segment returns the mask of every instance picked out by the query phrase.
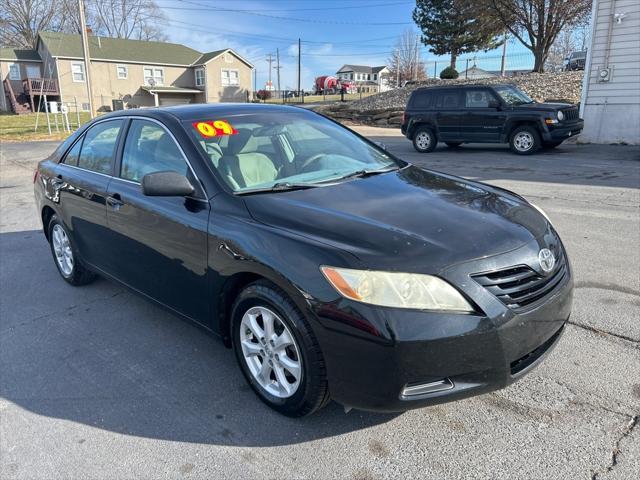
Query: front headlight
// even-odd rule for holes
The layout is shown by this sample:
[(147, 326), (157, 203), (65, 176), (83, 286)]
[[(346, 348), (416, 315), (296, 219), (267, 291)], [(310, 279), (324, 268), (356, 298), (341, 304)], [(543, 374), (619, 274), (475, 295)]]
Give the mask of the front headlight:
[(400, 308), (450, 311), (463, 312), (473, 312), (473, 308), (455, 288), (440, 278), (429, 275), (358, 270), (324, 266), (319, 268), (332, 286), (343, 296), (352, 300), (375, 305)]
[(562, 111), (558, 111), (557, 114), (557, 119), (560, 121), (564, 120), (564, 115)]

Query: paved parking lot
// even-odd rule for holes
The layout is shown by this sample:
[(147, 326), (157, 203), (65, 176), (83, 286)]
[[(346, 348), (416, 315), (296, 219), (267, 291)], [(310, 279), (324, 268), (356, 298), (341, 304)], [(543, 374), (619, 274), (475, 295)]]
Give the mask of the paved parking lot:
[(2, 144), (0, 168), (0, 478), (340, 478), (363, 479), (392, 478), (584, 478), (631, 479), (640, 472), (640, 260), (640, 151), (637, 147), (568, 145), (530, 157), (515, 157), (505, 147), (465, 146), (455, 151), (441, 148), (429, 155), (418, 155), (396, 131), (361, 127), (360, 132), (386, 144), (397, 155), (424, 166), (491, 183), (517, 191), (546, 210), (566, 243), (576, 276), (574, 313), (564, 338), (545, 363), (521, 381), (497, 393), (393, 416), (354, 411), (347, 414), (336, 403), (308, 419), (294, 420), (277, 415), (260, 403), (242, 379), (232, 354), (214, 338), (105, 279), (79, 289), (68, 285), (58, 277), (33, 207), (31, 176), (36, 161), (55, 147), (52, 143)]

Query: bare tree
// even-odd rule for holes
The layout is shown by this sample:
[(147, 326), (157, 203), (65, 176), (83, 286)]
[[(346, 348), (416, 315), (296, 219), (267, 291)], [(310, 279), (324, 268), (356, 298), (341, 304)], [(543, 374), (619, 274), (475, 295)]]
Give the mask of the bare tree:
[(418, 37), (414, 31), (410, 29), (406, 29), (398, 39), (396, 43), (394, 51), (388, 61), (388, 67), (390, 71), (388, 75), (388, 81), (390, 86), (402, 86), (406, 81), (413, 80), (422, 80), (426, 78), (425, 65), (420, 55), (421, 46)]
[(493, 13), (514, 36), (534, 54), (534, 71), (539, 72), (544, 71), (544, 66), (551, 49), (559, 34), (564, 28), (585, 24), (591, 8), (592, 0), (489, 0), (489, 4)]
[(158, 5), (152, 0), (88, 0), (87, 5), (92, 17), (92, 30), (97, 34), (117, 38), (130, 38), (146, 40), (166, 40), (166, 35), (162, 32), (167, 20)]
[(60, 14), (61, 0), (1, 0), (0, 5), (0, 45), (34, 49), (38, 32), (43, 30), (54, 31), (61, 31), (64, 27), (64, 16)]

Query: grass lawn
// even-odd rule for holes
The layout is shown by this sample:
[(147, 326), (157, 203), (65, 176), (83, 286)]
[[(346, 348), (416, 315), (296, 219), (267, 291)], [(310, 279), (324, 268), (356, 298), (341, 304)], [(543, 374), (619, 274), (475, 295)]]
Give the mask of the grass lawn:
[[(59, 131), (56, 131), (53, 114), (50, 114), (51, 130), (51, 136), (48, 131), (46, 114), (40, 113), (38, 121), (38, 129), (34, 131), (36, 120), (36, 113), (20, 115), (6, 114), (0, 114), (0, 142), (43, 140), (60, 140), (65, 138), (70, 134), (64, 130), (62, 123), (62, 115), (58, 114)], [(75, 131), (78, 127), (76, 114), (68, 114), (71, 130)], [(84, 112), (80, 114), (80, 124), (87, 122), (90, 118), (88, 112)]]

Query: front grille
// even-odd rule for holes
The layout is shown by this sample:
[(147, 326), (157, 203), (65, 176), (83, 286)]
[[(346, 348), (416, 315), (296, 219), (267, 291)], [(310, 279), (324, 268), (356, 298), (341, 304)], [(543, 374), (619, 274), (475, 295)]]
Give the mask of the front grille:
[(540, 357), (545, 354), (556, 341), (561, 334), (565, 326), (563, 326), (544, 343), (532, 351), (520, 358), (510, 363), (510, 369), (511, 375), (516, 375), (536, 362)]
[(568, 109), (562, 110), (563, 113), (565, 117), (564, 121), (573, 121), (578, 119), (579, 117), (579, 113), (578, 109), (574, 108), (570, 108)]
[(511, 309), (523, 309), (537, 302), (553, 292), (556, 287), (561, 284), (567, 273), (566, 259), (560, 247), (557, 254), (557, 260), (553, 271), (547, 275), (540, 274), (527, 265), (516, 266), (492, 272), (472, 275), (475, 281), (484, 287)]

